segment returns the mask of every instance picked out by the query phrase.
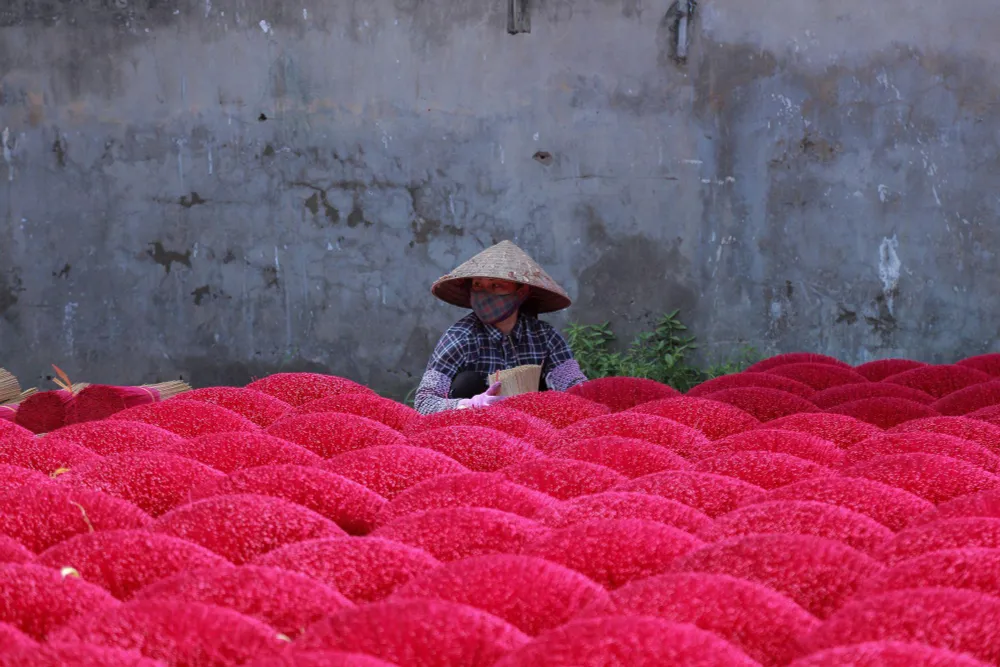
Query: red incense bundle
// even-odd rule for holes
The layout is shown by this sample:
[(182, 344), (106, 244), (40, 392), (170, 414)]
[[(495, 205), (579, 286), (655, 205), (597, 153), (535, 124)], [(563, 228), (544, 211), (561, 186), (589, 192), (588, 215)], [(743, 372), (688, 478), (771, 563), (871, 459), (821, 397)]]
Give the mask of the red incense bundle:
[(37, 388), (31, 388), (20, 393), (12, 400), (0, 403), (0, 420), (16, 423), (16, 414), (21, 402), (38, 391)]
[(60, 389), (52, 391), (44, 391), (33, 394), (21, 402), (15, 414), (15, 423), (37, 434), (46, 433), (66, 425), (68, 412), (75, 396), (71, 390)]
[(16, 405), (0, 405), (0, 420), (2, 420), (16, 423), (16, 415), (18, 406)]
[(53, 363), (53, 367), (57, 377), (51, 379), (61, 389), (34, 393), (25, 392), (15, 415), (15, 423), (37, 434), (42, 434), (65, 426), (68, 422), (75, 395), (88, 385), (84, 383), (73, 384), (65, 372)]
[(189, 390), (190, 386), (183, 382), (174, 381), (159, 384), (135, 386), (90, 385), (80, 391), (70, 409), (67, 423), (77, 423), (101, 420), (132, 407), (158, 402)]

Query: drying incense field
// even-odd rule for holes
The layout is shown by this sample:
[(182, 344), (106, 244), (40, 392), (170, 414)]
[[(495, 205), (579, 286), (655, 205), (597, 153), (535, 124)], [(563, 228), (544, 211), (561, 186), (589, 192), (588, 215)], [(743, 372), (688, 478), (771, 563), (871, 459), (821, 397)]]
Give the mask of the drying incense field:
[(274, 374), (242, 388), (120, 387), (69, 384), (50, 392), (8, 391), (15, 403), (0, 408), (0, 667), (56, 666), (455, 667), (763, 666), (965, 667), (1000, 664), (1000, 355), (977, 356), (949, 366), (890, 359), (854, 367), (821, 355), (795, 354), (771, 358), (743, 372), (709, 381), (684, 395), (652, 381), (623, 378), (594, 380), (565, 393), (523, 394), (490, 408), (424, 416), (346, 379), (312, 374)]

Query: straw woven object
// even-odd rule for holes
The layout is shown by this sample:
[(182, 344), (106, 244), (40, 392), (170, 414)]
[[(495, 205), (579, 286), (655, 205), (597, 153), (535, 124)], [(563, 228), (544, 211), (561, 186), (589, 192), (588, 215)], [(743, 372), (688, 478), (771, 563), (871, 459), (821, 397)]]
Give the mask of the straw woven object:
[(513, 396), (527, 393), (538, 392), (540, 384), (542, 366), (538, 365), (524, 365), (512, 369), (499, 371), (490, 375), (490, 384), (501, 382), (501, 396)]
[(0, 368), (0, 404), (2, 404), (17, 399), (20, 395), (22, 391), (19, 383), (14, 375), (5, 369)]
[(158, 400), (166, 400), (178, 395), (192, 390), (191, 386), (185, 382), (181, 381), (170, 381), (160, 383), (141, 385), (141, 388), (152, 390), (156, 393)]
[(19, 394), (10, 400), (3, 403), (3, 405), (13, 406), (17, 405), (27, 398), (34, 394), (38, 392), (38, 388), (30, 388), (23, 391)]
[(539, 313), (558, 311), (571, 306), (571, 300), (566, 292), (526, 253), (510, 241), (504, 241), (481, 252), (435, 282), (431, 290), (436, 297), (448, 303), (465, 308), (470, 308), (471, 278), (490, 278), (511, 281), (530, 286), (531, 293), (524, 307)]

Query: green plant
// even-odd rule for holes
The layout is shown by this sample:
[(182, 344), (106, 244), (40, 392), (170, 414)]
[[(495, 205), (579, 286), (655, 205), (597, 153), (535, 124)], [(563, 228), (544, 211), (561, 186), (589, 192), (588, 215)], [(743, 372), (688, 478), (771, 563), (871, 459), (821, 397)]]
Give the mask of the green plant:
[(722, 362), (710, 365), (704, 370), (705, 378), (707, 380), (726, 375), (742, 372), (762, 358), (753, 346), (745, 346), (739, 357)]
[(571, 322), (566, 331), (567, 341), (584, 374), (589, 378), (607, 377), (615, 374), (622, 368), (622, 355), (611, 351), (611, 346), (616, 338), (608, 323), (583, 325)]
[(689, 356), (697, 349), (696, 340), (679, 318), (679, 312), (675, 311), (661, 317), (655, 324), (653, 330), (639, 334), (624, 351), (616, 351), (613, 346), (617, 339), (609, 323), (595, 324), (571, 324), (567, 329), (567, 340), (585, 375), (592, 379), (614, 376), (637, 377), (651, 379), (671, 386), (681, 391), (686, 391), (707, 379), (743, 370), (753, 362), (752, 358), (755, 353), (750, 347), (745, 350), (741, 358), (713, 365), (703, 370), (690, 363)]
[(415, 397), (418, 387), (413, 387), (407, 394), (403, 401), (404, 404), (410, 407), (415, 407)]
[(627, 355), (637, 361), (637, 370), (645, 371), (644, 377), (672, 386), (682, 391), (686, 391), (701, 381), (701, 373), (686, 362), (690, 353), (697, 349), (694, 336), (687, 335), (687, 327), (678, 319), (679, 312), (675, 311), (662, 317), (656, 322), (653, 331), (640, 333), (630, 346)]

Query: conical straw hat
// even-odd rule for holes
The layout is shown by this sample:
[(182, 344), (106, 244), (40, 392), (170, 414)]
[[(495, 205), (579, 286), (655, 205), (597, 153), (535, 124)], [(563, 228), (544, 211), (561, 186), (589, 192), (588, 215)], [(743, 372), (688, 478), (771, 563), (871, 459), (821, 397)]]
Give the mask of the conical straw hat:
[(470, 308), (470, 283), (472, 278), (489, 278), (512, 281), (531, 287), (531, 293), (524, 307), (539, 313), (551, 312), (564, 309), (572, 305), (568, 295), (531, 257), (510, 241), (504, 241), (481, 252), (435, 282), (431, 291), (438, 298), (448, 303), (465, 308)]

